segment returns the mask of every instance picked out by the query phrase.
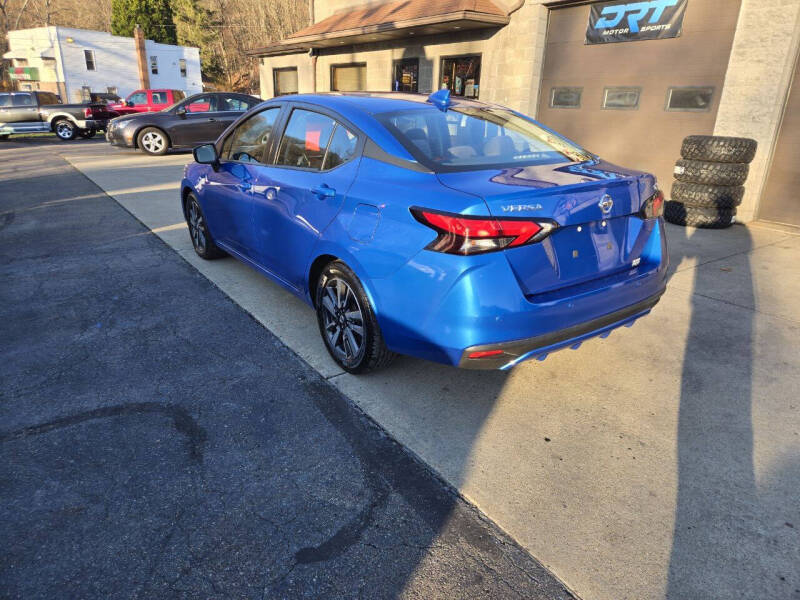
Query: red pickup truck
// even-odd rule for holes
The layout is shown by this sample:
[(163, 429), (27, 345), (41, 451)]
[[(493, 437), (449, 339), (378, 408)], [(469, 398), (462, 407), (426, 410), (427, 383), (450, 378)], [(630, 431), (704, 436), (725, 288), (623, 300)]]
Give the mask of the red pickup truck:
[(163, 89), (148, 89), (146, 90), (137, 90), (133, 92), (122, 102), (109, 105), (109, 109), (120, 115), (148, 112), (158, 112), (185, 98), (185, 94), (181, 90)]

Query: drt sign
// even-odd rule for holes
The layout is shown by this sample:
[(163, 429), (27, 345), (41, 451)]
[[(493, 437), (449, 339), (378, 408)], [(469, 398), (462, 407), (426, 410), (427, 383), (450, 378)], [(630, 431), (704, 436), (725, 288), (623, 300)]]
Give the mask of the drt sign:
[(586, 35), (586, 44), (674, 38), (680, 35), (688, 0), (652, 0), (629, 2), (616, 0), (592, 5)]

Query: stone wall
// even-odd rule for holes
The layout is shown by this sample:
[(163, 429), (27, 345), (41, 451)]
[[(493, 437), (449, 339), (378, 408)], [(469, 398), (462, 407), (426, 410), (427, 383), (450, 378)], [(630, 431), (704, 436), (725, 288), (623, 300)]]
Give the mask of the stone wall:
[(759, 149), (751, 165), (744, 200), (738, 211), (739, 221), (750, 221), (757, 215), (757, 207), (767, 179), (770, 161), (791, 82), (800, 39), (800, 0), (742, 0), (741, 8), (714, 132), (717, 135), (748, 137), (758, 140)]

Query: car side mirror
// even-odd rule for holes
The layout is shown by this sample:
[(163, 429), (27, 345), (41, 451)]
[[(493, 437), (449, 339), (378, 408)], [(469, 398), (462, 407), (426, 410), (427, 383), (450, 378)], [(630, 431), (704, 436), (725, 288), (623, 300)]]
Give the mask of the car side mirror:
[(216, 169), (220, 163), (215, 144), (204, 144), (194, 148), (193, 151), (194, 161), (200, 164), (209, 164)]
[(131, 101), (129, 100), (125, 102), (125, 104), (126, 106), (132, 108), (134, 107), (134, 103)]
[(181, 118), (185, 118), (187, 111), (185, 107), (181, 106), (176, 109), (175, 114)]

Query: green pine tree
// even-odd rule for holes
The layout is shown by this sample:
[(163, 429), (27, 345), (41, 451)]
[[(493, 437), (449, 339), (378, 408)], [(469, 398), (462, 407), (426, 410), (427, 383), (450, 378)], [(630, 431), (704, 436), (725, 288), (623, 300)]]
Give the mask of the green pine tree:
[(173, 19), (173, 12), (170, 0), (112, 0), (111, 32), (115, 35), (132, 37), (136, 23), (141, 26), (146, 38), (158, 42), (168, 44), (177, 44), (176, 28)]

